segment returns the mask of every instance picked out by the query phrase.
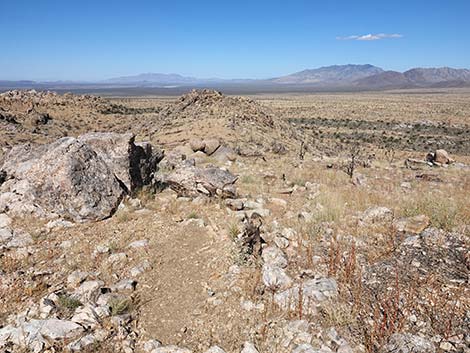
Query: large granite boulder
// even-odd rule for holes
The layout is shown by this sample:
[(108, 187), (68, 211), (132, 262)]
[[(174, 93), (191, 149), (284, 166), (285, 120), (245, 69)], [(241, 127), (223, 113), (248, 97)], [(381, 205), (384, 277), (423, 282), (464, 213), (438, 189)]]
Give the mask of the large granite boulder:
[(94, 220), (99, 220), (109, 217), (118, 206), (123, 196), (124, 191), (112, 170), (90, 145), (81, 140), (70, 137), (66, 137), (47, 145), (34, 145), (28, 144), (16, 146), (8, 152), (0, 169), (6, 174), (6, 180), (0, 187), (0, 212), (5, 211), (18, 214), (32, 213), (45, 218), (57, 216), (77, 221)]

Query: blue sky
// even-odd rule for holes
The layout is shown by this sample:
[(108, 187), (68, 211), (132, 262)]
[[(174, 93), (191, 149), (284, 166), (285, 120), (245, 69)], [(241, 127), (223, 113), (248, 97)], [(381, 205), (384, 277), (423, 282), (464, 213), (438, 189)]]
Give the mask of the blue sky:
[(402, 71), (417, 66), (433, 66), (470, 67), (470, 0), (367, 1), (301, 0), (278, 1), (274, 0), (193, 1), (173, 0), (133, 1), (79, 0), (0, 0), (0, 79), (71, 80), (94, 80), (146, 72), (177, 73), (199, 77), (244, 78), (266, 78), (331, 64), (368, 63), (390, 69)]

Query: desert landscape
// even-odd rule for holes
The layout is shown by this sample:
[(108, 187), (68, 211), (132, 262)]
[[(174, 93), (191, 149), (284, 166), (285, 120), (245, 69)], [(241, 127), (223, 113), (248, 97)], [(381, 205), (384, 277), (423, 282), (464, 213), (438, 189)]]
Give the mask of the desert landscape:
[(211, 89), (191, 90), (180, 96), (93, 95), (30, 90), (5, 90), (0, 96), (0, 351), (10, 352), (288, 353), (369, 352), (392, 353), (470, 352), (470, 251), (470, 89), (433, 87), (380, 91), (324, 93), (262, 93), (254, 95), (227, 95)]

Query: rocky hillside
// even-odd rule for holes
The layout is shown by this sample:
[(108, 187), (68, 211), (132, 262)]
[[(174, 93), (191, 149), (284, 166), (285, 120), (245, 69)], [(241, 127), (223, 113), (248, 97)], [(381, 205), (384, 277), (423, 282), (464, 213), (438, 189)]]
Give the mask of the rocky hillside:
[[(306, 149), (302, 138), (321, 139), (317, 131), (305, 132), (298, 122), (290, 124), (264, 105), (249, 99), (228, 97), (213, 91), (194, 91), (176, 100), (152, 102), (152, 110), (123, 100), (118, 104), (92, 97), (72, 112), (87, 115), (88, 132), (56, 138), (44, 134), (45, 144), (39, 139), (5, 148), (0, 170), (0, 352), (248, 353), (415, 353), (468, 352), (470, 341), (468, 330), (470, 306), (469, 268), (470, 190), (469, 168), (463, 156), (452, 156), (440, 148), (428, 154), (390, 151), (372, 156), (361, 148), (338, 149), (330, 156)], [(110, 123), (117, 118), (115, 130), (131, 127), (141, 134), (92, 130)], [(5, 104), (6, 124), (22, 110)], [(34, 109), (51, 109), (52, 118), (61, 111), (48, 101)], [(58, 96), (63, 110), (72, 109), (76, 104)], [(36, 97), (36, 92), (21, 92), (20, 97)], [(152, 141), (142, 141), (147, 133)]]
[[(74, 136), (91, 131), (114, 131), (118, 129), (124, 131), (134, 124), (136, 119), (136, 114), (142, 114), (147, 111), (127, 107), (96, 96), (66, 94), (60, 95), (54, 92), (45, 91), (39, 92), (31, 90), (29, 91), (9, 91), (0, 94), (0, 147), (11, 146), (18, 143), (33, 142), (50, 142), (60, 137), (69, 136)], [(121, 117), (116, 125), (116, 116)]]

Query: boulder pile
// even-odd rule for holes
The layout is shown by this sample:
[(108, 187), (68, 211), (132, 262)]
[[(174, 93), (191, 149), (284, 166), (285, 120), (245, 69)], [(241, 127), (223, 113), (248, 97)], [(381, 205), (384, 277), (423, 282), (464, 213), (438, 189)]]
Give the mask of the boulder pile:
[(176, 117), (186, 119), (201, 119), (209, 117), (214, 117), (218, 119), (233, 119), (235, 124), (238, 121), (248, 121), (267, 126), (274, 126), (274, 122), (273, 115), (269, 112), (267, 108), (250, 99), (242, 97), (228, 97), (217, 91), (205, 89), (203, 90), (194, 90), (180, 97), (178, 101), (163, 108), (160, 113), (162, 117), (171, 118)]
[[(0, 211), (16, 215), (32, 214), (44, 218), (61, 218), (79, 222), (102, 220), (112, 215), (125, 195), (133, 195), (144, 186), (152, 186), (158, 181), (185, 196), (196, 196), (202, 194), (208, 196), (235, 197), (236, 193), (234, 184), (238, 178), (225, 170), (214, 167), (200, 168), (181, 157), (165, 162), (172, 164), (169, 172), (157, 174), (159, 164), (164, 157), (163, 151), (155, 148), (150, 143), (135, 143), (133, 134), (101, 133), (88, 133), (77, 138), (69, 137), (62, 138), (50, 144), (39, 145), (27, 144), (15, 146), (6, 154), (0, 167), (1, 184), (0, 189)], [(211, 146), (214, 151), (220, 146), (207, 142), (204, 146)]]

